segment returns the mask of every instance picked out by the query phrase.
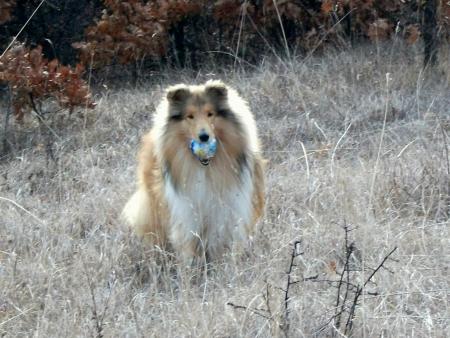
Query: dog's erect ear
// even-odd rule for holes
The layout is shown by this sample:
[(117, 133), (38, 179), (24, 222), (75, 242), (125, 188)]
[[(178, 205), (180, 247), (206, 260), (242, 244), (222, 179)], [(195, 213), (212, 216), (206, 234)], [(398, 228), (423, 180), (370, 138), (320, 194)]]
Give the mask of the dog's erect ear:
[(176, 105), (178, 105), (182, 104), (189, 98), (190, 94), (189, 88), (185, 85), (184, 84), (180, 84), (168, 88), (166, 96), (169, 103)]
[(205, 83), (205, 91), (206, 95), (210, 97), (212, 99), (217, 102), (219, 102), (223, 101), (227, 99), (228, 91), (226, 85), (222, 82), (217, 80), (215, 81), (211, 81), (211, 80)]

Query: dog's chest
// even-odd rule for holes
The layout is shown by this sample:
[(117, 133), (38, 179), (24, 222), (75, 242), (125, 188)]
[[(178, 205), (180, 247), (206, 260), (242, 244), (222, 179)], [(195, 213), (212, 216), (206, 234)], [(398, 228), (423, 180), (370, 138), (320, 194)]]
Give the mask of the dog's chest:
[(228, 235), (235, 237), (235, 231), (240, 236), (244, 236), (245, 226), (251, 222), (252, 210), (252, 190), (253, 186), (249, 170), (244, 170), (241, 175), (239, 183), (234, 183), (220, 189), (214, 183), (214, 177), (210, 177), (206, 174), (206, 170), (199, 170), (196, 174), (192, 175), (183, 188), (176, 190), (170, 181), (166, 181), (165, 188), (165, 194), (171, 214), (171, 220), (172, 226), (179, 229), (181, 227), (186, 231), (209, 237), (221, 237)]

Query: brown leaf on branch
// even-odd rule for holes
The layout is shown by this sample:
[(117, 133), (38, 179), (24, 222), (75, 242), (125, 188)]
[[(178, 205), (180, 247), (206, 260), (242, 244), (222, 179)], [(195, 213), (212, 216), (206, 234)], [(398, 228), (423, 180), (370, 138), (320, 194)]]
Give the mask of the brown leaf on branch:
[(387, 19), (377, 19), (376, 21), (371, 24), (370, 25), (367, 34), (372, 41), (374, 41), (383, 40), (388, 38), (392, 32), (393, 26)]
[(327, 0), (323, 1), (321, 6), (321, 10), (323, 14), (329, 14), (333, 11), (334, 5), (334, 4), (333, 0)]
[(405, 32), (405, 36), (407, 43), (411, 45), (416, 43), (418, 40), (421, 34), (420, 35), (420, 30), (418, 26), (416, 25), (410, 25), (406, 27)]
[(16, 4), (16, 0), (2, 0), (4, 1), (0, 1), (0, 24), (4, 24), (12, 19), (12, 11)]

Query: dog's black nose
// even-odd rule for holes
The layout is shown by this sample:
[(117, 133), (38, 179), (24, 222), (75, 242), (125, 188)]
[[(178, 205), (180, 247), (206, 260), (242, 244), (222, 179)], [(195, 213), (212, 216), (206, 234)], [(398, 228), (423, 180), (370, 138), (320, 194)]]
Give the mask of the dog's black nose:
[(209, 139), (209, 135), (205, 132), (203, 132), (199, 134), (199, 138), (201, 142), (207, 142)]

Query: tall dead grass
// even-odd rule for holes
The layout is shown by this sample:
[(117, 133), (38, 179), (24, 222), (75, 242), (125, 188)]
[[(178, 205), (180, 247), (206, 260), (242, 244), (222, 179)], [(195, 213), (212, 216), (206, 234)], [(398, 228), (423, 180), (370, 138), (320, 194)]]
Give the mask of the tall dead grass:
[[(253, 69), (226, 72), (213, 69), (196, 74), (167, 72), (166, 77), (134, 89), (103, 91), (98, 94), (98, 106), (86, 126), (75, 118), (60, 131), (61, 139), (54, 142), (55, 161), (49, 160), (37, 137), (23, 144), (13, 157), (0, 163), (0, 334), (6, 336), (137, 336), (172, 337), (191, 336), (214, 337), (323, 336), (338, 335), (334, 320), (337, 289), (330, 281), (337, 280), (345, 262), (343, 225), (354, 229), (348, 234), (355, 247), (352, 258), (352, 283), (361, 284), (389, 251), (396, 246), (398, 250), (368, 285), (357, 307), (352, 335), (371, 337), (443, 337), (448, 334), (450, 322), (450, 256), (449, 191), (450, 173), (448, 149), (450, 130), (448, 64), (441, 66), (448, 73), (424, 74), (414, 51), (397, 45), (384, 45), (379, 48), (362, 47), (351, 51), (331, 51), (320, 57), (294, 60), (287, 64), (267, 62)], [(150, 118), (165, 86), (177, 82), (198, 82), (219, 76), (247, 98), (256, 116), (266, 155), (270, 161), (267, 171), (267, 214), (260, 224), (249, 254), (244, 257), (231, 253), (213, 265), (209, 274), (200, 274), (198, 270), (179, 267), (171, 255), (145, 245), (120, 223), (118, 215), (125, 201), (134, 189), (135, 155), (140, 136), (150, 127)], [(292, 242), (301, 240), (301, 252), (291, 274), (294, 281), (289, 292), (289, 326), (286, 332), (284, 294)], [(226, 303), (238, 304), (243, 308), (234, 308)]]

